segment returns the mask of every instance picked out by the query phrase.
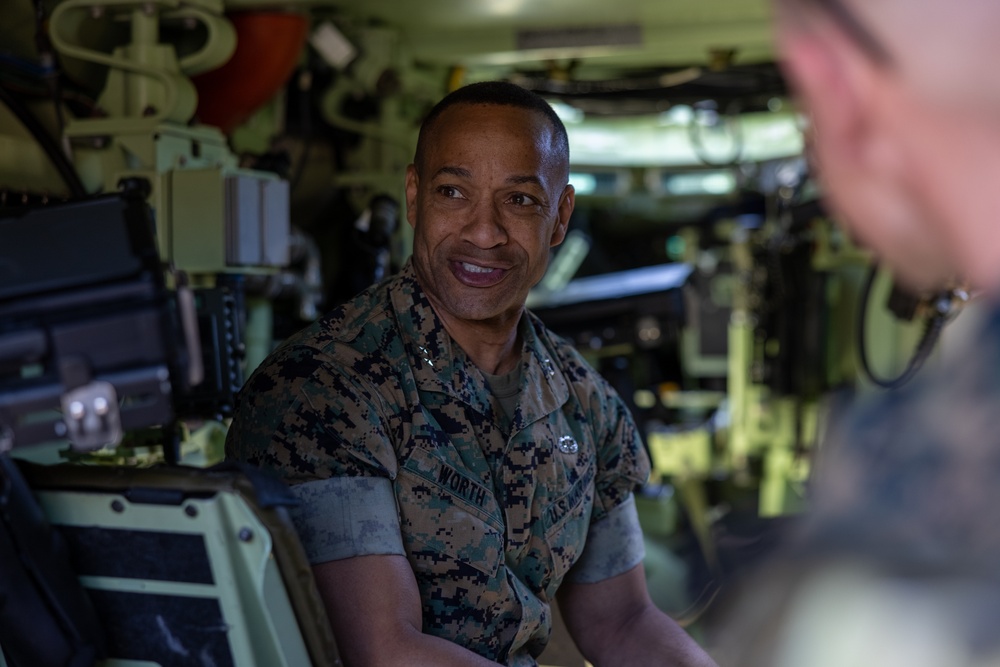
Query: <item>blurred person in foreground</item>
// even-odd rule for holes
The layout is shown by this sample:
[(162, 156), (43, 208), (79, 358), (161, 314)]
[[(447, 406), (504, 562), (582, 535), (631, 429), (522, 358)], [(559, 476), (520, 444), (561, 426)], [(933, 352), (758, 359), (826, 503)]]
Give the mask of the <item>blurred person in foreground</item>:
[(713, 667), (714, 663), (676, 623), (652, 604), (644, 581), (642, 536), (632, 490), (649, 476), (649, 463), (631, 416), (622, 400), (567, 342), (553, 335), (524, 306), (529, 289), (542, 278), (551, 248), (562, 242), (574, 204), (566, 130), (545, 100), (511, 83), (486, 82), (461, 88), (445, 98), (426, 116), (406, 179), (407, 217), (414, 233), (412, 257), (397, 275), (375, 285), (282, 344), (247, 381), (227, 441), (227, 456), (276, 470), (302, 502), (294, 516), (346, 666), (533, 665), (549, 639), (556, 596), (568, 630), (583, 654), (597, 666)]
[(1000, 503), (1000, 199), (1000, 79), (995, 75), (1000, 56), (1000, 3), (995, 0), (774, 0), (778, 46), (784, 70), (810, 121), (812, 157), (828, 203), (840, 221), (912, 290), (928, 292), (962, 279), (983, 296), (981, 320), (957, 356), (947, 358), (905, 388), (866, 400), (833, 425), (816, 468), (814, 506), (780, 558), (751, 581), (737, 599), (719, 664), (747, 667), (951, 667), (1000, 665), (1000, 523), (995, 519)]

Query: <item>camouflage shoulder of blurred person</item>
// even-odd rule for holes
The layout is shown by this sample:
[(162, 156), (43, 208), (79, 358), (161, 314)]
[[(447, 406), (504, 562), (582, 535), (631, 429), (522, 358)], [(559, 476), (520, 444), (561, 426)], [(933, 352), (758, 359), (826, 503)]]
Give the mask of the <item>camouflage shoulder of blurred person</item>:
[(720, 663), (743, 667), (771, 667), (859, 665), (950, 667), (995, 664), (1000, 658), (1000, 643), (992, 623), (1000, 609), (1000, 526), (993, 520), (1000, 500), (1000, 308), (991, 307), (976, 338), (946, 364), (931, 368), (909, 386), (861, 402), (833, 425), (817, 468), (811, 509), (790, 540), (769, 565), (747, 578), (729, 610), (728, 648)]

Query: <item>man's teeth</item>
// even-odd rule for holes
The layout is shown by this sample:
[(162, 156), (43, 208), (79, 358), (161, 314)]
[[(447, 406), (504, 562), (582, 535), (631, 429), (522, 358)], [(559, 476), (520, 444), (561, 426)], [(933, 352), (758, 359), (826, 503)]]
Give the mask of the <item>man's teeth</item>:
[(493, 271), (493, 269), (480, 266), (463, 262), (462, 261), (462, 266), (465, 271), (472, 273), (489, 273)]

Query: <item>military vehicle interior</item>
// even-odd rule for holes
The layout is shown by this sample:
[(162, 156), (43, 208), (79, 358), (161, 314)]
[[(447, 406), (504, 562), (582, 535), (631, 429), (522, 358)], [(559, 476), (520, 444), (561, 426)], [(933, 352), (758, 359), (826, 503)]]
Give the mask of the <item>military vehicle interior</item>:
[[(767, 0), (86, 0), (0, 0), (0, 505), (0, 666), (78, 665), (338, 665), (334, 646), (286, 515), (284, 491), (220, 464), (228, 417), (244, 379), (280, 340), (398, 268), (410, 253), (402, 184), (421, 118), (444, 94), (466, 83), (502, 78), (539, 93), (552, 103), (568, 128), (577, 204), (567, 237), (528, 302), (549, 326), (572, 341), (626, 399), (641, 429), (654, 469), (638, 500), (647, 542), (646, 574), (653, 599), (711, 648), (714, 600), (770, 550), (808, 505), (809, 479), (824, 430), (846, 395), (888, 388), (919, 371), (962, 296), (919, 299), (902, 293), (825, 211), (807, 153), (808, 121), (800, 114), (775, 61)], [(583, 665), (570, 646), (556, 646), (541, 659), (549, 665)], [(194, 617), (223, 632), (178, 629)]]

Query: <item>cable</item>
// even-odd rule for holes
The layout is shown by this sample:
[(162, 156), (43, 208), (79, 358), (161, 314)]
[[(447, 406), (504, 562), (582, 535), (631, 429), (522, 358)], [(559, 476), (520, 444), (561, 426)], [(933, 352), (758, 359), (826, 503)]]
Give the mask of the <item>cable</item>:
[[(0, 69), (0, 84), (13, 94), (19, 95), (25, 98), (31, 98), (50, 97), (50, 92), (46, 86), (34, 84), (31, 80), (21, 79), (7, 71)], [(80, 105), (88, 115), (96, 109), (96, 103), (91, 97), (79, 92), (62, 88), (61, 93), (63, 101)]]
[(0, 102), (4, 103), (32, 135), (49, 158), (69, 189), (72, 198), (77, 199), (86, 197), (88, 193), (74, 167), (60, 147), (38, 120), (21, 101), (7, 91), (4, 87), (0, 86)]
[[(929, 357), (951, 312), (951, 308), (939, 299), (934, 313), (928, 320), (915, 350), (903, 372), (891, 379), (880, 377), (873, 372), (868, 358), (865, 340), (868, 302), (878, 269), (878, 264), (872, 266), (862, 291), (859, 308), (856, 344), (861, 368), (866, 377), (877, 386), (887, 389), (897, 389), (912, 379)], [(940, 297), (945, 300), (950, 297)]]
[(293, 169), (289, 179), (289, 192), (295, 193), (303, 175), (311, 153), (313, 142), (311, 136), (313, 132), (311, 117), (311, 99), (310, 95), (313, 84), (312, 73), (307, 69), (299, 73), (296, 79), (296, 90), (299, 95), (299, 127), (303, 144), (303, 148), (296, 165)]
[(43, 0), (34, 0), (36, 30), (35, 41), (38, 54), (43, 70), (44, 79), (54, 105), (59, 136), (63, 136), (62, 149), (68, 160), (72, 160), (72, 154), (69, 140), (64, 136), (65, 120), (62, 105), (62, 88), (61, 77), (56, 58), (48, 34)]

